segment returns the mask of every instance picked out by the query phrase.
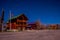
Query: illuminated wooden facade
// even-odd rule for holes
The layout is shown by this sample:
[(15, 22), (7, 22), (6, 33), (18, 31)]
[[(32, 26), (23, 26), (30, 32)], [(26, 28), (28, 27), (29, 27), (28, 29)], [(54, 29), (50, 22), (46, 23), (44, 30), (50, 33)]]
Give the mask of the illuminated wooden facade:
[(36, 24), (35, 23), (31, 23), (27, 25), (30, 26), (31, 31), (32, 30), (36, 30), (37, 28)]
[[(7, 25), (7, 29), (10, 29), (10, 24), (11, 26), (11, 29), (23, 30), (25, 30), (27, 26), (27, 22), (28, 18), (23, 14), (20, 15), (16, 17), (10, 18), (12, 19), (8, 21)], [(11, 20), (11, 24), (10, 23)]]
[(47, 29), (55, 30), (58, 29), (58, 25), (56, 24), (51, 24), (49, 25), (48, 25)]

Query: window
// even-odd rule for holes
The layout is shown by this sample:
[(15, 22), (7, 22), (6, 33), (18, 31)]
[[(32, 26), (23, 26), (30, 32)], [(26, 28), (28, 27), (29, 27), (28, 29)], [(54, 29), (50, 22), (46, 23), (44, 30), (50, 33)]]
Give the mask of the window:
[(26, 24), (26, 22), (22, 22), (25, 24)]
[(23, 25), (23, 22), (20, 22), (21, 25)]

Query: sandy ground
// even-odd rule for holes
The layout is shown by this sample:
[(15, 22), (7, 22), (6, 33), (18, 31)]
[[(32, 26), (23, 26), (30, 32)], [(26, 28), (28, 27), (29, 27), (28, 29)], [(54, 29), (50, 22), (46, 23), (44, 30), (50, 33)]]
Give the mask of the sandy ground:
[(33, 30), (29, 31), (25, 31), (21, 32), (0, 32), (0, 40), (60, 40), (60, 30), (38, 30), (40, 31), (35, 30), (31, 31)]

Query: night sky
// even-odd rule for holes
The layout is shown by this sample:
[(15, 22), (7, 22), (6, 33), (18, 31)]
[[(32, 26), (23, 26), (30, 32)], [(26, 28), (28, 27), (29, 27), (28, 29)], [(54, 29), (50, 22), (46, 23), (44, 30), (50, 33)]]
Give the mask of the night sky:
[(23, 13), (28, 17), (29, 21), (30, 22), (34, 22), (38, 20), (42, 23), (45, 24), (60, 24), (60, 1), (58, 0), (0, 0), (0, 14), (2, 10), (3, 7), (5, 12), (5, 18), (4, 16), (5, 23), (9, 18), (9, 12), (11, 9), (11, 13), (13, 14), (13, 16), (21, 15), (19, 14)]

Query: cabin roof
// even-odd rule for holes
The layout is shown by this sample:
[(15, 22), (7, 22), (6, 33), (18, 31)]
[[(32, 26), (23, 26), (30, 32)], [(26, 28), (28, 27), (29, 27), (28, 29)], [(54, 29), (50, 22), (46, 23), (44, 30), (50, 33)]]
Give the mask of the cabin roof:
[(17, 18), (23, 16), (26, 18), (27, 21), (29, 19), (23, 14), (19, 14), (21, 15), (15, 16), (8, 20), (12, 20)]

